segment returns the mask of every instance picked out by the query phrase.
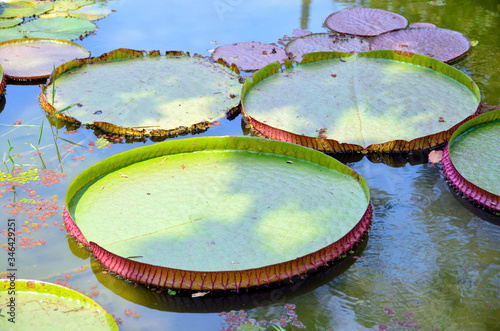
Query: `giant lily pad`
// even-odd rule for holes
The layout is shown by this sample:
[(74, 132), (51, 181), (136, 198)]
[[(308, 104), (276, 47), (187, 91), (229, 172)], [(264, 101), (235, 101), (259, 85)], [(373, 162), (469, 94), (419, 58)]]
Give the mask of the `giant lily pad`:
[(17, 26), (9, 28), (1, 29), (0, 30), (0, 42), (16, 39), (25, 38), (25, 35), (23, 34), (19, 31)]
[(11, 19), (0, 19), (0, 29), (1, 29), (12, 27), (20, 24), (24, 21), (23, 20), (22, 18), (13, 18)]
[(69, 17), (55, 17), (53, 18), (41, 18), (30, 21), (19, 26), (19, 30), (28, 37), (33, 38), (51, 38), (69, 40), (73, 40), (79, 38), (79, 37), (88, 35), (96, 29), (95, 25), (87, 20)]
[(404, 152), (430, 148), (445, 143), (459, 125), (476, 114), (480, 98), (479, 89), (472, 80), (460, 71), (431, 58), (416, 54), (398, 53), (391, 51), (372, 51), (358, 54), (340, 53), (307, 53), (300, 65), (282, 70), (279, 65), (269, 65), (246, 80), (242, 94), (242, 114), (253, 128), (271, 138), (300, 144), (326, 152), (380, 151), (385, 152)]
[[(14, 316), (15, 330), (53, 330), (56, 325), (58, 329), (75, 330), (85, 329), (94, 330), (118, 330), (118, 327), (112, 316), (108, 313), (94, 301), (88, 297), (75, 291), (59, 285), (33, 280), (1, 280), (0, 285), (0, 306), (3, 329), (6, 330), (10, 324), (7, 320)], [(10, 298), (15, 298), (15, 304), (14, 315), (10, 315)], [(16, 291), (14, 296), (8, 291)]]
[(364, 52), (369, 50), (369, 43), (367, 39), (352, 35), (348, 35), (329, 33), (319, 33), (317, 34), (310, 34), (293, 40), (286, 45), (285, 50), (293, 60), (300, 62), (306, 53), (321, 52), (343, 52), (347, 53), (354, 52)]
[(208, 127), (212, 123), (228, 115), (231, 110), (238, 106), (241, 87), (238, 74), (225, 66), (197, 56), (193, 57), (179, 52), (162, 56), (158, 54), (145, 56), (143, 52), (125, 49), (119, 49), (97, 58), (69, 62), (56, 68), (55, 97), (52, 104), (54, 76), (43, 86), (40, 101), (46, 111), (53, 113), (72, 105), (77, 105), (66, 112), (57, 114), (61, 118), (68, 121), (94, 125), (104, 130), (120, 134), (165, 136)]
[(331, 30), (342, 33), (363, 36), (375, 36), (391, 30), (404, 28), (407, 26), (408, 22), (406, 18), (398, 14), (379, 9), (367, 8), (359, 8), (342, 10), (329, 15), (325, 21), (325, 25)]
[(81, 46), (65, 40), (29, 38), (8, 41), (0, 43), (0, 63), (5, 71), (5, 75), (9, 78), (22, 80), (46, 78), (50, 75), (54, 67), (76, 58), (83, 58), (87, 57), (91, 54)]
[(352, 248), (368, 229), (372, 213), (368, 187), (364, 179), (351, 169), (325, 154), (293, 144), (250, 137), (200, 137), (162, 142), (118, 154), (96, 164), (77, 176), (68, 189), (64, 216), (66, 228), (79, 241), (90, 248), (97, 259), (109, 270), (133, 281), (165, 288), (176, 288), (196, 290), (236, 289), (267, 284), (290, 278), (326, 264)]
[(251, 71), (260, 69), (269, 64), (277, 61), (282, 63), (288, 57), (286, 53), (282, 48), (275, 45), (258, 42), (241, 42), (222, 46), (216, 48), (212, 55), (215, 60), (222, 59), (228, 64), (235, 64), (240, 70)]
[(385, 33), (370, 40), (370, 50), (380, 50), (382, 49), (416, 53), (432, 57), (443, 62), (448, 62), (458, 58), (465, 54), (469, 49), (471, 44), (468, 38), (464, 35), (456, 31), (439, 28), (409, 28)]
[(443, 166), (446, 176), (452, 185), (465, 196), (492, 211), (500, 214), (500, 155), (498, 151), (500, 148), (500, 110), (495, 110), (481, 115), (465, 123), (454, 133), (445, 149), (443, 157)]

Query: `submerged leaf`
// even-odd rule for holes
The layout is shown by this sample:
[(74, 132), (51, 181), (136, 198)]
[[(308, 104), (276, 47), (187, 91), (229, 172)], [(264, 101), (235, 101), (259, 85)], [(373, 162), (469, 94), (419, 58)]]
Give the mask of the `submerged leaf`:
[[(22, 318), (15, 318), (15, 330), (53, 330), (57, 324), (57, 328), (68, 330), (77, 330), (81, 329), (83, 325), (90, 330), (114, 330), (118, 331), (118, 327), (112, 316), (93, 300), (86, 296), (69, 288), (54, 284), (35, 280), (23, 280), (17, 279), (12, 286), (10, 280), (0, 280), (0, 307), (7, 307), (13, 297), (11, 293), (13, 287), (15, 290), (15, 313)], [(2, 318), (7, 324), (8, 313), (5, 308)]]
[(49, 38), (69, 40), (73, 40), (78, 38), (81, 36), (85, 36), (94, 31), (96, 27), (94, 24), (86, 20), (76, 18), (58, 17), (52, 18), (41, 18), (33, 20), (19, 26), (19, 30), (28, 37), (33, 38)]

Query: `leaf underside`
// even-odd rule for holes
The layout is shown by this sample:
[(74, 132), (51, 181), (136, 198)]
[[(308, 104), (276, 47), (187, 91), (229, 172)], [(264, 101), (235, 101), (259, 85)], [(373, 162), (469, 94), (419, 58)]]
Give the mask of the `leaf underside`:
[(464, 121), (477, 113), (480, 95), (479, 90), (472, 80), (459, 71), (436, 60), (416, 54), (387, 51), (373, 51), (358, 54), (338, 53), (309, 53), (298, 66), (283, 70), (275, 65), (267, 66), (246, 81), (242, 95), (242, 114), (256, 130), (271, 138), (300, 144), (327, 152), (350, 152), (362, 150), (388, 152), (401, 152), (431, 148), (447, 141), (455, 129)]
[[(118, 327), (112, 316), (108, 313), (94, 301), (88, 297), (71, 289), (59, 285), (33, 280), (15, 280), (16, 306), (16, 315), (15, 324), (17, 330), (48, 330), (53, 329), (56, 324), (58, 328), (70, 330), (76, 330), (81, 329), (82, 325), (92, 330), (118, 330)], [(10, 280), (2, 280), (0, 283), (0, 310), (3, 310), (5, 315), (2, 318), (6, 324), (9, 308), (7, 305), (12, 296), (7, 294), (11, 287)]]
[[(104, 266), (128, 279), (143, 283), (166, 287), (203, 290), (235, 289), (269, 283), (300, 274), (334, 259), (351, 247), (366, 232), (371, 221), (371, 208), (366, 182), (353, 171), (324, 154), (292, 144), (246, 137), (209, 137), (169, 141), (123, 153), (99, 163), (84, 172), (72, 183), (67, 196), (67, 210), (64, 215), (68, 231), (80, 241), (91, 248), (95, 256)], [(127, 256), (143, 256), (137, 261), (123, 259)], [(309, 179), (299, 185), (297, 179), (305, 176)], [(170, 188), (175, 188), (176, 194), (172, 194)]]
[(495, 212), (500, 212), (500, 171), (498, 165), (500, 162), (500, 157), (498, 151), (500, 143), (498, 139), (500, 135), (500, 110), (496, 110), (479, 116), (461, 126), (454, 134), (445, 150), (443, 158), (443, 166), (446, 176), (454, 187), (463, 194), (477, 203)]

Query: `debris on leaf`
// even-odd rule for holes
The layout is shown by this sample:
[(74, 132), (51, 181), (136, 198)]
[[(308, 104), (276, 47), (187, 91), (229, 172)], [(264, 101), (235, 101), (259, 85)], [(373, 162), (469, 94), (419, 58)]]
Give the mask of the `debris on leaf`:
[(209, 293), (211, 292), (207, 291), (205, 292), (200, 292), (194, 293), (192, 294), (192, 298), (202, 297), (208, 294)]

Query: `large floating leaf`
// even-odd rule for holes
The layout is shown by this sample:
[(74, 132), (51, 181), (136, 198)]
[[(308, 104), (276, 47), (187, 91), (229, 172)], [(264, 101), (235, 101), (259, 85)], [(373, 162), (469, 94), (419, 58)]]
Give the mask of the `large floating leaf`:
[(0, 19), (0, 29), (1, 29), (12, 27), (20, 24), (24, 21), (23, 20), (22, 18), (13, 18), (11, 19)]
[[(13, 282), (3, 279), (0, 283), (0, 308), (3, 316), (0, 316), (0, 322), (3, 330), (7, 330), (9, 325), (13, 325), (15, 330), (54, 330), (55, 326), (59, 330), (79, 330), (83, 329), (94, 330), (118, 330), (118, 327), (112, 316), (108, 313), (94, 301), (88, 297), (75, 291), (59, 285), (33, 280), (17, 280)], [(11, 298), (15, 298), (15, 324), (7, 321), (11, 317), (9, 303)], [(15, 297), (10, 292), (13, 287), (15, 291)]]
[(370, 40), (370, 50), (379, 50), (384, 49), (416, 53), (432, 57), (443, 62), (448, 62), (458, 58), (465, 54), (469, 49), (471, 44), (468, 38), (464, 35), (456, 31), (438, 28), (422, 28), (418, 27), (388, 32), (378, 36)]
[(85, 6), (75, 10), (68, 12), (68, 14), (72, 17), (85, 19), (93, 21), (101, 19), (107, 16), (111, 13), (111, 9), (103, 4), (95, 4), (93, 5)]
[(320, 33), (316, 34), (310, 34), (300, 38), (293, 40), (286, 45), (285, 50), (293, 60), (300, 62), (306, 53), (321, 52), (343, 52), (347, 53), (354, 52), (364, 52), (369, 50), (369, 43), (367, 39), (351, 35), (347, 35), (331, 33)]
[(215, 49), (213, 53), (213, 57), (215, 60), (222, 59), (228, 64), (235, 64), (240, 70), (251, 71), (260, 69), (273, 62), (282, 62), (289, 57), (282, 48), (275, 45), (258, 42), (241, 42), (222, 46)]
[(443, 165), (445, 173), (451, 184), (467, 197), (481, 205), (497, 213), (500, 213), (500, 152), (500, 109), (481, 115), (462, 125), (454, 134), (451, 138), (449, 143), (445, 149), (443, 157)]
[(6, 3), (2, 1), (0, 4), (0, 18), (16, 18), (28, 17), (41, 14), (48, 11), (52, 9), (52, 3), (48, 1), (34, 1), (32, 2), (22, 1)]
[(368, 229), (372, 214), (368, 187), (364, 179), (349, 168), (325, 154), (293, 144), (247, 137), (203, 137), (168, 141), (118, 154), (96, 164), (79, 175), (69, 187), (66, 199), (65, 223), (69, 232), (85, 245), (89, 246), (96, 257), (106, 268), (130, 280), (162, 287), (200, 290), (237, 289), (278, 281), (298, 275), (334, 259), (350, 249)]
[(119, 49), (89, 61), (72, 61), (55, 69), (57, 74), (55, 104), (52, 106), (52, 80), (42, 89), (41, 103), (48, 112), (54, 112), (75, 104), (79, 105), (58, 116), (66, 120), (94, 125), (104, 130), (122, 134), (162, 136), (204, 128), (227, 115), (229, 111), (238, 106), (241, 87), (238, 74), (225, 66), (197, 56), (191, 57), (177, 53), (166, 56), (144, 56), (143, 52), (124, 49)]
[(20, 32), (19, 31), (17, 26), (9, 28), (1, 29), (0, 30), (0, 42), (16, 39), (25, 38), (25, 35)]
[(431, 58), (416, 54), (399, 54), (393, 51), (373, 51), (358, 54), (338, 53), (317, 53), (307, 54), (301, 64), (283, 71), (276, 65), (267, 66), (246, 80), (242, 94), (242, 113), (253, 127), (268, 137), (300, 144), (320, 150), (332, 152), (359, 151), (364, 149), (372, 151), (399, 152), (430, 148), (446, 142), (458, 125), (474, 114), (479, 104), (479, 90), (472, 80), (460, 71)]
[(336, 12), (327, 17), (324, 24), (330, 29), (337, 32), (362, 36), (375, 36), (388, 31), (404, 28), (407, 26), (408, 22), (406, 18), (398, 14), (379, 9), (367, 8), (363, 8), (359, 8), (349, 9)]
[(27, 38), (8, 41), (0, 43), (0, 63), (4, 69), (5, 74), (8, 78), (21, 80), (47, 78), (56, 66), (76, 58), (84, 58), (90, 55), (88, 51), (80, 45), (64, 40), (48, 39)]
[(19, 26), (19, 30), (28, 37), (33, 38), (50, 38), (72, 40), (79, 38), (81, 36), (85, 36), (94, 31), (96, 27), (95, 25), (87, 20), (77, 18), (65, 17), (56, 17), (52, 18), (41, 18), (33, 20)]

